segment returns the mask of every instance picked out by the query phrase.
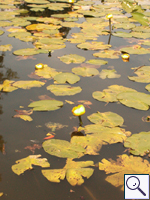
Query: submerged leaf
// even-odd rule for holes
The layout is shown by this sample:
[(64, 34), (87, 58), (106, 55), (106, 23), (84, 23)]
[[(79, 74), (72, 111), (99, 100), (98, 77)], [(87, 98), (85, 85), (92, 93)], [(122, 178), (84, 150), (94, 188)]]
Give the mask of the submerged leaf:
[(62, 107), (63, 106), (63, 102), (62, 101), (52, 100), (41, 100), (39, 101), (35, 101), (29, 104), (28, 107), (33, 107), (33, 111), (51, 111), (56, 110)]
[(49, 90), (57, 96), (74, 95), (81, 92), (82, 91), (81, 87), (77, 86), (78, 87), (72, 87), (68, 85), (49, 85), (48, 87), (47, 85), (47, 90)]
[(8, 45), (0, 45), (0, 51), (11, 51), (12, 47), (13, 48), (11, 44), (6, 44)]
[(58, 130), (64, 127), (68, 127), (68, 125), (63, 125), (59, 123), (58, 123), (49, 122), (45, 124), (46, 127), (51, 129), (52, 133), (53, 132), (56, 130)]
[(31, 155), (27, 157), (16, 161), (16, 164), (12, 165), (12, 171), (18, 175), (19, 175), (23, 173), (27, 170), (29, 170), (33, 169), (32, 165), (35, 165), (43, 167), (50, 167), (50, 164), (48, 162), (46, 158), (38, 158), (42, 156), (40, 155)]
[(99, 170), (103, 170), (107, 173), (105, 174), (112, 174), (108, 176), (107, 176), (105, 180), (110, 183), (114, 186), (117, 187), (121, 186), (121, 190), (124, 190), (124, 174), (145, 174), (145, 172), (148, 174), (150, 174), (150, 163), (145, 159), (144, 161), (142, 158), (133, 156), (129, 156), (125, 154), (121, 155), (119, 155), (117, 161), (109, 160), (111, 161), (106, 160), (105, 158), (100, 162), (99, 163)]

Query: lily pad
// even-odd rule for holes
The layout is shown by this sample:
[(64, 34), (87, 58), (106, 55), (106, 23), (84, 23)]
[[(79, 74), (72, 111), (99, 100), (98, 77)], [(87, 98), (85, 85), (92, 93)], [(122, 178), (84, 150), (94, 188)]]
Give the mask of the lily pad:
[(121, 190), (124, 190), (124, 174), (145, 174), (145, 172), (148, 174), (150, 174), (150, 163), (145, 159), (141, 159), (143, 158), (130, 155), (132, 156), (129, 156), (125, 154), (121, 155), (119, 155), (117, 161), (111, 160), (106, 160), (105, 158), (100, 162), (99, 163), (99, 170), (103, 170), (107, 173), (105, 174), (111, 174), (107, 176), (105, 180), (110, 183), (114, 186), (116, 187), (120, 187), (121, 185)]
[(50, 154), (51, 155), (52, 155), (63, 158), (78, 158), (84, 155), (85, 149), (80, 146), (81, 145), (76, 145), (72, 144), (69, 142), (65, 140), (53, 139), (45, 141), (44, 141), (42, 145), (45, 151), (46, 152)]
[(56, 69), (52, 68), (45, 64), (43, 69), (37, 70), (35, 70), (35, 75), (36, 75), (43, 78), (48, 79), (50, 79), (57, 75), (59, 72), (56, 71)]
[(86, 42), (84, 43), (78, 44), (77, 47), (83, 49), (93, 50), (108, 49), (112, 46), (108, 44), (104, 44), (103, 42)]
[(51, 111), (56, 110), (62, 107), (63, 106), (63, 102), (62, 101), (54, 100), (41, 100), (39, 101), (35, 101), (29, 104), (28, 107), (33, 107), (33, 111)]
[(74, 67), (76, 68), (72, 68), (72, 72), (76, 74), (81, 76), (86, 77), (94, 76), (99, 74), (99, 71), (98, 70), (94, 68), (84, 67)]
[(134, 155), (136, 155), (145, 156), (147, 153), (150, 158), (150, 132), (141, 132), (137, 134), (134, 134), (128, 138), (127, 139), (124, 144), (125, 147), (128, 148), (129, 148), (130, 153)]
[(133, 36), (129, 33), (120, 31), (118, 31), (111, 34), (114, 36), (122, 37), (125, 38), (131, 38)]
[(46, 158), (38, 158), (42, 156), (40, 155), (31, 155), (27, 157), (16, 161), (16, 164), (12, 165), (12, 171), (18, 175), (19, 175), (23, 173), (27, 170), (29, 170), (33, 169), (32, 165), (35, 165), (40, 166), (46, 168), (46, 167), (50, 167), (50, 165), (47, 160)]
[(49, 90), (57, 96), (74, 95), (81, 92), (82, 91), (81, 87), (77, 86), (78, 87), (72, 87), (68, 85), (49, 85), (48, 87), (47, 85), (47, 90)]
[(11, 44), (6, 44), (8, 45), (0, 45), (0, 51), (4, 51), (2, 52), (7, 51), (11, 51), (13, 47), (12, 46)]
[(93, 56), (96, 57), (107, 58), (116, 59), (120, 57), (118, 56), (122, 53), (120, 51), (110, 50), (103, 50), (105, 51), (101, 51), (97, 53), (94, 53)]
[(148, 26), (149, 25), (149, 21), (147, 17), (143, 14), (139, 12), (132, 12), (131, 14), (135, 20), (136, 20), (141, 24), (145, 26)]
[(118, 28), (128, 30), (133, 28), (136, 27), (135, 24), (131, 23), (117, 23), (113, 25), (113, 28), (120, 29)]
[(44, 85), (46, 83), (39, 81), (33, 80), (31, 81), (17, 81), (12, 84), (14, 87), (25, 89), (29, 89), (33, 87), (40, 87)]
[(0, 90), (2, 90), (4, 92), (11, 92), (18, 89), (19, 88), (17, 88), (12, 85), (14, 82), (15, 81), (6, 80), (2, 83), (4, 84), (0, 84)]
[(136, 68), (134, 72), (137, 76), (128, 76), (129, 79), (133, 81), (145, 83), (150, 83), (150, 66), (141, 66), (137, 68)]
[(116, 70), (114, 69), (110, 70), (104, 69), (99, 73), (99, 77), (103, 79), (110, 78), (110, 79), (113, 78), (120, 78), (121, 75), (116, 73)]
[(58, 58), (63, 62), (67, 64), (74, 63), (81, 63), (85, 61), (85, 58), (82, 56), (75, 54), (68, 54), (70, 55), (65, 55)]
[(129, 53), (130, 54), (150, 54), (150, 49), (148, 48), (144, 48), (139, 45), (133, 45), (135, 46), (125, 47), (120, 49), (120, 51)]
[(104, 65), (108, 63), (108, 61), (97, 59), (93, 59), (86, 61), (86, 63), (96, 65)]
[(67, 159), (67, 161), (65, 167), (62, 169), (54, 169), (42, 170), (42, 173), (49, 181), (58, 183), (61, 181), (59, 180), (64, 180), (66, 175), (67, 182), (68, 181), (72, 186), (79, 185), (80, 185), (84, 183), (84, 179), (82, 177), (90, 178), (94, 171), (92, 168), (88, 168), (86, 167), (93, 166), (93, 161), (80, 161), (76, 162), (71, 159)]
[(54, 75), (54, 80), (58, 82), (57, 83), (63, 84), (67, 82), (68, 83), (73, 84), (79, 81), (80, 79), (80, 77), (71, 73), (61, 73), (57, 74), (55, 77)]
[(13, 52), (13, 54), (21, 56), (26, 56), (38, 54), (40, 53), (34, 48), (27, 48), (25, 49), (20, 49)]
[(93, 123), (97, 124), (101, 124), (102, 126), (113, 127), (118, 126), (122, 126), (124, 121), (122, 117), (119, 115), (115, 113), (111, 112), (106, 112), (102, 113), (98, 111), (97, 113), (94, 113), (88, 116), (87, 118)]
[(5, 31), (0, 30), (0, 34), (1, 36), (4, 32)]

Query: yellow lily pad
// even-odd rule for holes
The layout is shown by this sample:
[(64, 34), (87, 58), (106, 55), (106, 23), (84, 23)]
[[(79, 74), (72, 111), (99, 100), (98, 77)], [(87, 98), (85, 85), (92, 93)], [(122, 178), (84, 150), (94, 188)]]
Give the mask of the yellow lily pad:
[(39, 81), (33, 80), (31, 81), (17, 81), (12, 84), (14, 87), (25, 89), (29, 89), (33, 87), (40, 87), (44, 85), (46, 83)]
[(81, 76), (86, 77), (94, 76), (99, 74), (99, 71), (98, 70), (94, 68), (84, 67), (74, 67), (76, 68), (72, 68), (72, 72), (76, 74)]
[(67, 64), (74, 63), (81, 63), (85, 61), (85, 58), (82, 56), (75, 54), (68, 54), (70, 55), (65, 55), (58, 58), (63, 62)]
[(66, 176), (67, 181), (73, 186), (78, 185), (80, 185), (84, 183), (84, 179), (81, 177), (86, 177), (87, 179), (91, 177), (94, 171), (92, 168), (86, 168), (94, 165), (93, 161), (80, 161), (76, 162), (71, 159), (67, 159), (66, 165), (65, 165), (63, 169), (54, 169), (42, 170), (42, 173), (49, 181), (58, 183), (61, 181), (59, 180), (64, 180)]
[(103, 42), (86, 42), (84, 43), (78, 44), (77, 47), (83, 49), (93, 50), (108, 49), (112, 46), (108, 44), (104, 44)]
[(55, 77), (54, 75), (54, 80), (58, 82), (57, 83), (63, 84), (67, 82), (68, 83), (73, 84), (79, 81), (80, 79), (80, 77), (74, 74), (70, 73), (61, 73), (57, 74)]
[(150, 174), (150, 163), (145, 159), (141, 159), (143, 158), (130, 155), (132, 156), (129, 156), (125, 154), (121, 155), (119, 155), (117, 161), (111, 160), (110, 161), (104, 158), (100, 163), (99, 161), (99, 170), (103, 170), (107, 173), (105, 174), (111, 174), (107, 176), (105, 180), (111, 184), (116, 187), (120, 187), (121, 185), (121, 190), (124, 190), (124, 174), (145, 174), (145, 172), (148, 174)]
[(29, 170), (33, 169), (32, 165), (35, 165), (43, 167), (50, 167), (50, 165), (47, 160), (46, 158), (38, 158), (42, 156), (40, 155), (31, 155), (27, 157), (16, 161), (16, 164), (12, 165), (12, 170), (15, 174), (19, 175), (23, 173), (27, 170)]
[(99, 77), (103, 79), (110, 78), (110, 79), (115, 78), (120, 78), (121, 75), (116, 73), (116, 70), (114, 69), (110, 70), (104, 69), (99, 73)]

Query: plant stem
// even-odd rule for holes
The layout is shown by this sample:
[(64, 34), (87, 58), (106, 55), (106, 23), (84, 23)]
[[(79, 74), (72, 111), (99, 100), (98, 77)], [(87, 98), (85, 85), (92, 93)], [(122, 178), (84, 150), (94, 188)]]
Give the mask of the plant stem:
[(109, 20), (109, 29), (111, 35), (111, 17)]
[(78, 116), (79, 118), (79, 126), (82, 126), (83, 124), (81, 117), (82, 116)]

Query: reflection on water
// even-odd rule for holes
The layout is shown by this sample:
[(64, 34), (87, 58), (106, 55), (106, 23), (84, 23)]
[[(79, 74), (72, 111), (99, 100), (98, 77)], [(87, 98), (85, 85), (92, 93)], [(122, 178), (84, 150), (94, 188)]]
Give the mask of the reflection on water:
[(5, 153), (5, 143), (2, 135), (0, 135), (0, 150), (4, 155)]
[(9, 79), (10, 80), (14, 78), (16, 79), (19, 78), (17, 74), (17, 72), (15, 72), (10, 68), (5, 67), (4, 63), (3, 65), (4, 60), (5, 52), (2, 52), (0, 56), (0, 68), (2, 68), (6, 70), (1, 70), (0, 73), (0, 83), (3, 83), (4, 80)]

